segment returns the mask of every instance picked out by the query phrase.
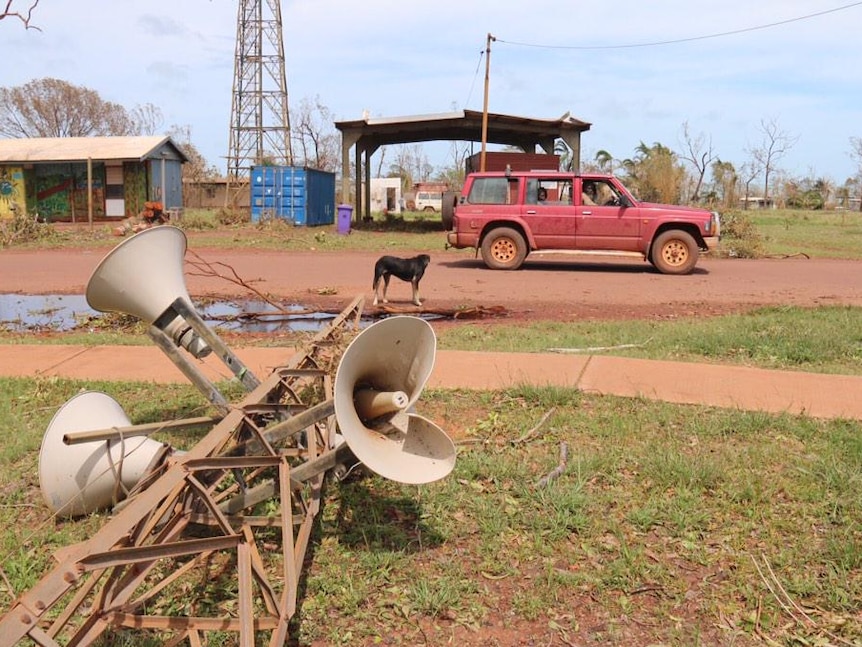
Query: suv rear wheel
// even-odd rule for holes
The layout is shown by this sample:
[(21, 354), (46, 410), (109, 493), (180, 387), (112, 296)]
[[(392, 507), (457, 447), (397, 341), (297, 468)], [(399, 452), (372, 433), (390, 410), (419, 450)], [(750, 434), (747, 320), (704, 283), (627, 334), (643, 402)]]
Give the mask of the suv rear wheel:
[(528, 252), (524, 237), (517, 230), (506, 227), (498, 227), (489, 232), (484, 238), (481, 249), (483, 260), (486, 266), (492, 269), (511, 270), (518, 269), (522, 264)]
[(693, 237), (685, 231), (679, 230), (668, 230), (657, 236), (652, 246), (650, 262), (662, 273), (678, 275), (683, 274), (689, 274), (694, 268), (697, 262), (699, 252), (697, 244)]

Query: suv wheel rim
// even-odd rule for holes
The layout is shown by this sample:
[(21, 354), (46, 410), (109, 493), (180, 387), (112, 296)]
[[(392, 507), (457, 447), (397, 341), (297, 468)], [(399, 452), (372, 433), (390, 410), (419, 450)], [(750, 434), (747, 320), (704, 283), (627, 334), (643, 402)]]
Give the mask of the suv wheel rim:
[(667, 242), (662, 251), (662, 257), (669, 265), (678, 266), (683, 264), (687, 261), (688, 255), (688, 251), (686, 246), (679, 240), (675, 240)]
[(500, 239), (495, 241), (492, 248), (493, 257), (498, 261), (503, 262), (509, 262), (515, 257), (516, 253), (515, 245), (508, 239)]

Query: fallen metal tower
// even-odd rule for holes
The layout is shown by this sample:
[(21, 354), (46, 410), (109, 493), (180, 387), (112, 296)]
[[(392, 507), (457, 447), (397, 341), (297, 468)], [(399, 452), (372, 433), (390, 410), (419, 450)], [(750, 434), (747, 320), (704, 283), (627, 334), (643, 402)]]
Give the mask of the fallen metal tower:
[(286, 81), (280, 0), (240, 0), (238, 7), (229, 149), (227, 174), (230, 181), (239, 184), (248, 183), (251, 166), (261, 164), (291, 165), (293, 161), (290, 138), (289, 108)]

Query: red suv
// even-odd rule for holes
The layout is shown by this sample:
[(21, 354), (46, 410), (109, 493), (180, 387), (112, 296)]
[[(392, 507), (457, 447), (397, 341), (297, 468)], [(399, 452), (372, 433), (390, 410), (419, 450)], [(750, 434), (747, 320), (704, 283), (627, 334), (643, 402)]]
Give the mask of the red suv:
[(530, 252), (554, 250), (615, 255), (635, 255), (650, 262), (661, 272), (667, 274), (688, 274), (694, 269), (700, 252), (716, 249), (720, 234), (720, 221), (718, 213), (699, 208), (638, 202), (615, 176), (607, 175), (531, 171), (475, 172), (467, 176), (461, 199), (456, 204), (444, 202), (443, 220), (447, 230), (447, 247), (480, 249), (483, 261), (491, 269), (517, 270)]

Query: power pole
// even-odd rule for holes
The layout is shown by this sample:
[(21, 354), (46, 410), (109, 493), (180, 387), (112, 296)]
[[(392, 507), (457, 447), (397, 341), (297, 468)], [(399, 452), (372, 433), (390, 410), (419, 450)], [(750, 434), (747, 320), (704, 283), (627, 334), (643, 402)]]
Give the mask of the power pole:
[(240, 0), (238, 8), (229, 151), (227, 169), (229, 201), (231, 183), (240, 186), (249, 182), (251, 166), (265, 162), (280, 165), (293, 164), (291, 145), (288, 98), (286, 81), (280, 0)]
[(484, 84), (484, 97), (481, 138), (480, 171), (483, 172), (486, 170), (486, 155), (487, 141), (488, 119), (489, 88), (490, 78), (490, 65), (491, 43), (497, 39), (491, 34), (487, 33), (486, 56), (486, 64)]

